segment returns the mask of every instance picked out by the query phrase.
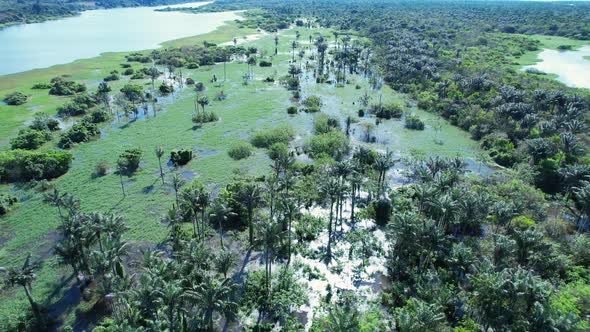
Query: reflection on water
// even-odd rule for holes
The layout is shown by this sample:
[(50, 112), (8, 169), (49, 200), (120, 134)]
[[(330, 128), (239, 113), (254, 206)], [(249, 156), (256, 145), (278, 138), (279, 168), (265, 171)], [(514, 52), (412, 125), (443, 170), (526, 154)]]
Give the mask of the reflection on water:
[(590, 61), (583, 58), (590, 56), (590, 44), (575, 51), (562, 51), (547, 49), (543, 50), (538, 56), (542, 61), (533, 65), (524, 67), (524, 69), (533, 68), (543, 72), (558, 75), (558, 80), (569, 86), (581, 88), (590, 88)]
[[(227, 21), (236, 19), (237, 15), (232, 12), (196, 14), (177, 12), (169, 12), (155, 11), (155, 7), (137, 7), (84, 11), (78, 16), (40, 23), (16, 25), (0, 30), (0, 44), (2, 48), (0, 55), (0, 75), (47, 67), (58, 64), (68, 63), (78, 59), (90, 58), (105, 52), (132, 51), (155, 48), (165, 41), (207, 33), (217, 28)], [(193, 3), (191, 8), (205, 3)]]

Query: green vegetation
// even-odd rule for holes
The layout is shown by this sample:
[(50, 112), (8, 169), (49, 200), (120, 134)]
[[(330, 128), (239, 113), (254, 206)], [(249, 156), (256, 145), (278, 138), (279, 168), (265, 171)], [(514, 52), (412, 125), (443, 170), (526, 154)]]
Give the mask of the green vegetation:
[(18, 92), (14, 92), (5, 96), (3, 101), (8, 105), (16, 106), (21, 105), (27, 102), (28, 97), (22, 93)]
[[(6, 285), (0, 293), (0, 330), (72, 329), (83, 325), (95, 331), (138, 330), (251, 330), (372, 331), (587, 330), (590, 298), (588, 217), (590, 190), (587, 150), (587, 92), (566, 87), (546, 77), (513, 70), (514, 58), (535, 51), (540, 44), (526, 34), (541, 32), (579, 38), (586, 36), (578, 20), (585, 17), (583, 12), (546, 4), (402, 3), (397, 2), (220, 0), (193, 11), (253, 8), (242, 22), (234, 22), (211, 34), (174, 41), (155, 51), (111, 54), (43, 70), (0, 78), (2, 96), (17, 90), (29, 95), (28, 103), (0, 113), (2, 139), (22, 148), (0, 152), (0, 264)], [(103, 80), (116, 70), (125, 73), (113, 82)], [(240, 37), (258, 28), (267, 30), (249, 39)], [(52, 82), (33, 89), (34, 82)], [(550, 26), (548, 18), (563, 18)], [(577, 44), (561, 41), (556, 46)], [(487, 168), (494, 162), (504, 167)], [(71, 150), (53, 151), (55, 146)]]

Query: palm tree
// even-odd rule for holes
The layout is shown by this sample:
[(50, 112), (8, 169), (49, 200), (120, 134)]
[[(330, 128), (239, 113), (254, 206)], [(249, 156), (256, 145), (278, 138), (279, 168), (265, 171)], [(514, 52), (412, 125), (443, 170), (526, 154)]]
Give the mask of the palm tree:
[(227, 278), (227, 274), (228, 272), (236, 262), (236, 258), (235, 256), (231, 251), (227, 250), (222, 250), (218, 257), (216, 259), (216, 266), (217, 271), (223, 274), (224, 278)]
[(326, 261), (327, 263), (331, 261), (332, 256), (331, 249), (333, 228), (332, 224), (334, 213), (334, 205), (337, 199), (339, 192), (339, 181), (333, 177), (329, 177), (326, 181), (322, 182), (320, 186), (320, 190), (324, 199), (328, 201), (330, 206), (329, 222), (328, 227), (328, 239)]
[(57, 188), (53, 188), (55, 189), (50, 193), (45, 195), (44, 198), (44, 202), (48, 203), (50, 205), (57, 207), (59, 215), (62, 219), (64, 217), (62, 213), (61, 208), (63, 201), (63, 197), (62, 195)]
[(253, 76), (253, 67), (256, 66), (257, 62), (256, 57), (254, 56), (250, 56), (247, 61), (248, 66), (249, 70), (249, 78), (252, 78)]
[(173, 332), (182, 330), (180, 328), (176, 329), (176, 322), (182, 322), (183, 309), (182, 311), (183, 298), (185, 295), (185, 291), (182, 286), (180, 280), (173, 280), (165, 282), (161, 289), (159, 295), (161, 303), (166, 307), (165, 312), (166, 319), (168, 323), (168, 331)]
[(209, 192), (207, 192), (205, 188), (200, 188), (200, 189), (198, 193), (198, 197), (197, 202), (199, 210), (201, 213), (201, 228), (203, 235), (203, 241), (204, 239), (205, 223), (205, 219), (206, 211), (209, 206), (211, 202), (210, 200), (210, 196)]
[(176, 200), (176, 206), (179, 206), (179, 197), (178, 193), (179, 189), (183, 186), (185, 182), (182, 176), (178, 173), (174, 173), (172, 176), (171, 181), (171, 183), (175, 192)]
[(275, 35), (274, 40), (275, 46), (275, 50), (274, 54), (277, 55), (278, 53), (278, 47), (279, 39), (278, 35)]
[(254, 243), (254, 239), (253, 218), (254, 210), (261, 202), (261, 195), (259, 186), (252, 182), (248, 182), (241, 188), (238, 194), (238, 198), (241, 203), (245, 206), (247, 214), (247, 218), (249, 231), (249, 242), (252, 247)]
[(37, 277), (34, 271), (39, 267), (39, 263), (31, 263), (31, 254), (28, 254), (23, 265), (19, 268), (0, 268), (0, 272), (5, 273), (5, 283), (10, 287), (14, 287), (15, 285), (22, 286), (23, 288), (37, 322), (39, 328), (42, 330), (45, 324), (38, 305), (34, 300), (31, 293), (32, 291), (32, 283)]
[(233, 211), (231, 207), (230, 207), (220, 199), (216, 199), (213, 205), (213, 209), (210, 215), (212, 218), (217, 220), (219, 229), (220, 239), (221, 248), (224, 249), (223, 238), (223, 223), (227, 221), (230, 216), (237, 215)]
[(199, 96), (197, 99), (197, 104), (201, 106), (203, 113), (205, 112), (205, 106), (209, 105), (209, 100), (207, 96), (203, 95), (204, 96)]
[(292, 62), (294, 62), (295, 54), (295, 50), (297, 47), (298, 46), (297, 41), (292, 41), (291, 45), (292, 49)]
[(237, 303), (233, 301), (235, 286), (231, 279), (224, 279), (221, 283), (208, 276), (193, 290), (187, 291), (187, 297), (195, 301), (201, 318), (205, 323), (205, 329), (208, 331), (214, 331), (214, 319), (216, 314), (223, 315), (228, 321), (232, 321), (235, 317), (238, 309)]
[(349, 303), (347, 303), (340, 305), (336, 305), (330, 308), (327, 315), (324, 327), (325, 331), (332, 332), (354, 332), (360, 330), (360, 315), (357, 309)]
[(126, 167), (123, 165), (122, 164), (118, 164), (117, 166), (117, 170), (120, 177), (120, 183), (123, 195), (124, 198), (126, 195), (123, 179), (123, 174), (126, 170)]
[(158, 159), (159, 163), (160, 174), (161, 176), (162, 184), (164, 184), (164, 175), (162, 166), (161, 159), (165, 153), (164, 149), (160, 146), (155, 149), (155, 154)]
[(378, 184), (380, 192), (378, 193), (383, 194), (385, 190), (385, 185), (386, 173), (389, 169), (395, 165), (395, 162), (393, 158), (393, 154), (390, 150), (384, 154), (379, 154), (375, 161), (374, 167), (378, 172)]
[(297, 200), (291, 198), (284, 194), (281, 201), (282, 208), (284, 212), (287, 219), (288, 224), (287, 228), (288, 238), (288, 256), (287, 267), (291, 261), (291, 256), (292, 234), (292, 221), (296, 212), (299, 211), (299, 205)]
[[(182, 199), (188, 206), (192, 214), (193, 237), (197, 239), (197, 228), (201, 229), (198, 223), (198, 214), (200, 211), (200, 206), (199, 201), (200, 197), (200, 193), (199, 189), (194, 189), (190, 190), (184, 190), (182, 194)], [(202, 232), (200, 229), (198, 233), (200, 239)]]

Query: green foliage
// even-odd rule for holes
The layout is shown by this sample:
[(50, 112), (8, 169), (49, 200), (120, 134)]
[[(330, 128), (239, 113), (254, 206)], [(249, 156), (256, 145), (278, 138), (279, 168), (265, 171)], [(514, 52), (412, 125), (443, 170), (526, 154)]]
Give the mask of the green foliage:
[(56, 77), (51, 79), (50, 83), (52, 86), (49, 92), (49, 94), (53, 95), (64, 96), (72, 95), (86, 91), (86, 87), (84, 84), (66, 80), (64, 77)]
[(404, 123), (405, 128), (413, 130), (424, 130), (425, 126), (424, 122), (417, 116), (415, 115), (407, 115), (405, 119), (405, 125)]
[(312, 215), (308, 214), (303, 214), (295, 225), (295, 233), (300, 243), (301, 242), (307, 242), (315, 240), (318, 236), (325, 228), (325, 223), (322, 218), (316, 217)]
[(21, 182), (33, 180), (52, 179), (60, 176), (64, 174), (68, 171), (71, 162), (73, 158), (70, 153), (62, 151), (51, 151), (41, 152), (22, 150), (14, 150), (0, 153), (0, 182)]
[(33, 150), (38, 148), (46, 142), (51, 140), (51, 133), (46, 130), (38, 130), (27, 128), (19, 131), (19, 135), (11, 140), (11, 149), (18, 149)]
[(180, 166), (185, 165), (192, 160), (193, 156), (193, 151), (189, 149), (182, 149), (180, 150), (172, 150), (170, 154), (170, 159), (175, 166)]
[(314, 117), (314, 130), (316, 135), (326, 134), (332, 131), (340, 129), (340, 124), (338, 119), (334, 117), (329, 116), (325, 114), (319, 114)]
[(161, 82), (163, 83), (158, 87), (159, 92), (163, 95), (167, 95), (175, 91), (173, 85), (169, 84), (166, 84), (165, 82)]
[(118, 159), (117, 163), (118, 171), (127, 174), (131, 174), (136, 171), (139, 167), (143, 153), (143, 151), (139, 148), (135, 148), (131, 147), (133, 148), (128, 148), (121, 153)]
[(312, 95), (314, 96), (310, 96), (303, 100), (302, 105), (304, 106), (303, 109), (306, 113), (315, 113), (320, 111), (322, 103), (321, 102), (321, 98), (318, 96)]
[(294, 115), (298, 113), (298, 108), (295, 106), (289, 106), (287, 109), (287, 113), (291, 115)]
[(58, 116), (77, 116), (81, 115), (86, 114), (89, 109), (95, 106), (97, 102), (95, 98), (88, 94), (78, 94), (69, 101), (63, 105), (57, 108), (57, 112)]
[(0, 216), (1, 216), (9, 212), (12, 206), (18, 202), (17, 198), (11, 195), (7, 194), (0, 194)]
[(50, 117), (50, 116), (44, 113), (37, 113), (34, 118), (33, 121), (29, 127), (29, 128), (42, 131), (43, 130), (55, 131), (59, 130), (59, 121)]
[(76, 144), (80, 143), (87, 142), (94, 138), (100, 134), (100, 130), (96, 124), (89, 121), (82, 120), (74, 124), (69, 130), (65, 132), (61, 135), (57, 145), (63, 149), (67, 149), (72, 148)]
[(372, 209), (374, 216), (374, 220), (377, 225), (383, 226), (387, 224), (390, 220), (392, 213), (392, 205), (390, 201), (385, 199), (380, 199), (382, 200), (377, 200), (372, 202)]
[(16, 106), (21, 105), (27, 102), (28, 97), (24, 94), (20, 92), (14, 92), (5, 96), (3, 100), (7, 105), (11, 105)]
[(377, 118), (386, 119), (399, 119), (402, 117), (403, 113), (403, 109), (401, 105), (394, 103), (390, 103), (384, 105), (380, 107), (378, 105), (373, 107), (374, 111), (375, 114)]
[(243, 141), (238, 141), (232, 145), (228, 151), (228, 155), (233, 159), (235, 160), (239, 160), (247, 158), (252, 154), (252, 146), (250, 143)]
[(350, 149), (350, 145), (348, 137), (337, 129), (336, 131), (331, 131), (327, 133), (313, 136), (306, 142), (305, 149), (306, 153), (308, 153), (311, 158), (318, 159), (328, 156), (336, 160), (340, 160), (349, 154)]
[(219, 120), (219, 118), (216, 113), (208, 111), (203, 111), (205, 112), (200, 112), (193, 114), (192, 118), (192, 122), (198, 125), (205, 123), (215, 122)]
[(290, 140), (294, 137), (294, 132), (292, 128), (287, 126), (280, 126), (268, 130), (260, 131), (256, 133), (252, 136), (251, 140), (251, 144), (258, 148), (267, 148), (276, 143), (281, 143), (288, 144)]

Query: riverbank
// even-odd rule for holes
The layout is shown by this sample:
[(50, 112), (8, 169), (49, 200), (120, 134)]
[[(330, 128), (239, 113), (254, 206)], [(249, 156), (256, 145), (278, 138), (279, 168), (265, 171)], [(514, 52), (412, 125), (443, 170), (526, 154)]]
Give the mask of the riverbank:
[(533, 65), (541, 61), (541, 59), (537, 56), (545, 49), (558, 50), (564, 46), (569, 46), (571, 50), (576, 50), (586, 45), (590, 45), (590, 40), (577, 40), (563, 37), (539, 35), (520, 35), (539, 41), (540, 45), (537, 50), (533, 50), (513, 59), (515, 66), (519, 67)]

